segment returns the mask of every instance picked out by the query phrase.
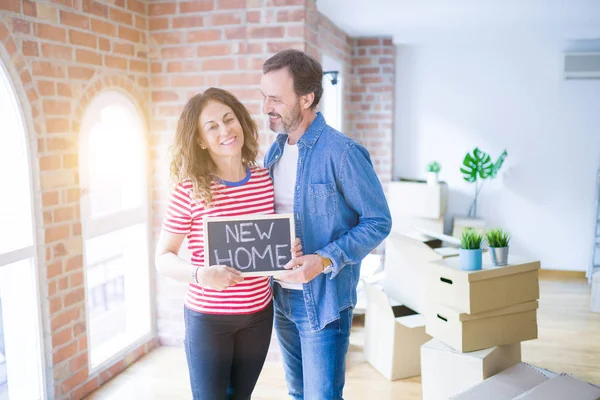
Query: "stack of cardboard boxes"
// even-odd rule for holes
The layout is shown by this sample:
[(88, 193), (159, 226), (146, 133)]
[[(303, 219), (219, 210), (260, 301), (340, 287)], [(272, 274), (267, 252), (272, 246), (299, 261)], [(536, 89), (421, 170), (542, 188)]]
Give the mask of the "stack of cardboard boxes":
[(430, 262), (426, 286), (429, 299), (426, 312), (426, 332), (435, 338), (421, 347), (421, 359), (423, 394), (423, 400), (447, 399), (496, 374), (520, 362), (521, 358), (520, 342), (537, 338), (537, 313), (539, 293), (538, 272), (541, 263), (511, 256), (509, 266), (495, 267), (489, 263), (485, 254), (483, 269), (479, 271), (465, 271), (460, 269), (458, 256)]
[(421, 375), (420, 357), (420, 347), (432, 338), (425, 332), (425, 313), (428, 300), (426, 287), (428, 281), (430, 262), (458, 256), (458, 247), (442, 247), (443, 241), (416, 231), (407, 231), (403, 233), (392, 232), (388, 237), (385, 244), (386, 252), (384, 270), (381, 278), (363, 282), (367, 297), (367, 307), (365, 323), (365, 355), (368, 362), (381, 373), (390, 380), (401, 379)]
[(447, 200), (446, 184), (432, 185), (411, 181), (390, 182), (388, 200), (392, 214), (392, 232), (386, 240), (383, 277), (364, 282), (367, 301), (365, 325), (365, 355), (368, 362), (391, 381), (421, 375), (423, 399), (494, 400), (525, 400), (577, 398), (563, 393), (581, 393), (581, 399), (598, 399), (600, 395), (596, 387), (566, 375), (558, 375), (521, 362), (521, 342), (537, 338), (537, 314), (539, 294), (538, 271), (541, 263), (510, 254), (508, 266), (496, 267), (491, 264), (488, 254), (484, 253), (483, 269), (479, 271), (460, 270), (459, 240), (443, 235)]
[(363, 278), (359, 286), (366, 293), (365, 340), (364, 350), (367, 361), (383, 375), (390, 380), (401, 379), (420, 375), (420, 346), (432, 338), (425, 333), (425, 318), (422, 314), (425, 308), (426, 299), (423, 287), (426, 281), (424, 264), (432, 260), (439, 260), (446, 256), (435, 251), (441, 245), (440, 241), (419, 233), (416, 228), (443, 234), (444, 230), (444, 218), (447, 207), (448, 189), (445, 183), (429, 185), (422, 181), (401, 180), (389, 183), (387, 196), (392, 218), (392, 232), (385, 242), (386, 253), (383, 278), (379, 280)]

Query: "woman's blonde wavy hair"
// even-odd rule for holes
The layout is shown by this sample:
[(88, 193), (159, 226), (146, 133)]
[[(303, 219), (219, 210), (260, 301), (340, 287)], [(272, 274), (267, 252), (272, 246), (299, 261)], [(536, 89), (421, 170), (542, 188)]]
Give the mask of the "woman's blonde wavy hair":
[(247, 110), (234, 95), (227, 91), (217, 88), (210, 88), (204, 92), (193, 96), (186, 104), (179, 119), (173, 144), (170, 147), (171, 158), (170, 169), (172, 183), (177, 184), (186, 179), (190, 179), (193, 185), (191, 197), (195, 201), (203, 200), (206, 206), (210, 205), (212, 201), (211, 183), (216, 180), (216, 166), (207, 149), (201, 149), (198, 139), (201, 133), (199, 126), (199, 119), (202, 112), (209, 102), (215, 101), (230, 107), (241, 125), (244, 137), (244, 144), (242, 150), (242, 162), (245, 167), (255, 166), (259, 149), (258, 140), (258, 128)]

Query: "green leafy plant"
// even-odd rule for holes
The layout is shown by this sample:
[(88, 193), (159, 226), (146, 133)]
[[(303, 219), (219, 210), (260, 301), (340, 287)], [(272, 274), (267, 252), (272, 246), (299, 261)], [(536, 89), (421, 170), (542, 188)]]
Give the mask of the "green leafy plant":
[[(484, 187), (485, 180), (495, 178), (503, 164), (503, 163), (507, 156), (507, 152), (505, 149), (503, 152), (495, 162), (493, 162), (490, 156), (476, 147), (472, 153), (467, 153), (463, 160), (463, 166), (459, 169), (463, 174), (463, 179), (468, 182), (475, 183), (475, 194), (474, 199), (469, 209), (468, 216), (476, 218), (477, 208), (477, 200), (480, 190)], [(483, 182), (479, 185), (479, 181)]]
[(486, 241), (490, 247), (497, 248), (508, 247), (510, 239), (510, 234), (501, 228), (494, 228), (489, 230), (485, 232)]
[(464, 249), (473, 250), (480, 249), (483, 241), (483, 236), (480, 232), (473, 228), (466, 228), (462, 231), (461, 238), (461, 248)]
[(436, 161), (431, 161), (427, 166), (427, 172), (439, 173), (441, 169), (441, 165)]

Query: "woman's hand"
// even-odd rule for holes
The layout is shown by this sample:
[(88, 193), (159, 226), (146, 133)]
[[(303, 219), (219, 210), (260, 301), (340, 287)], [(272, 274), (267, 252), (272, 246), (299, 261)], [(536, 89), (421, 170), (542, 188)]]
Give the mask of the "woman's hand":
[(294, 242), (292, 244), (291, 249), (292, 257), (294, 258), (301, 257), (303, 254), (302, 250), (302, 246), (299, 238), (295, 238)]
[(215, 265), (205, 268), (198, 268), (196, 273), (199, 284), (203, 287), (207, 287), (219, 291), (223, 291), (228, 287), (233, 286), (243, 281), (244, 279), (240, 271), (236, 270), (233, 268), (223, 265)]

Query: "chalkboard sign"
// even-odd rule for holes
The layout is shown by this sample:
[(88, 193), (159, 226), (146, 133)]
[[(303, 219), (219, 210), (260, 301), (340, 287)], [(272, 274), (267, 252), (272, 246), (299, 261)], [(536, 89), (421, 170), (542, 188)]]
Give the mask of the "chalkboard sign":
[(272, 215), (256, 215), (236, 217), (208, 217), (204, 219), (204, 241), (205, 258), (208, 254), (208, 265), (225, 265), (235, 268), (247, 276), (256, 275), (273, 275), (286, 270), (282, 267), (291, 260), (291, 248), (295, 235), (294, 223), (292, 214), (274, 214)]

